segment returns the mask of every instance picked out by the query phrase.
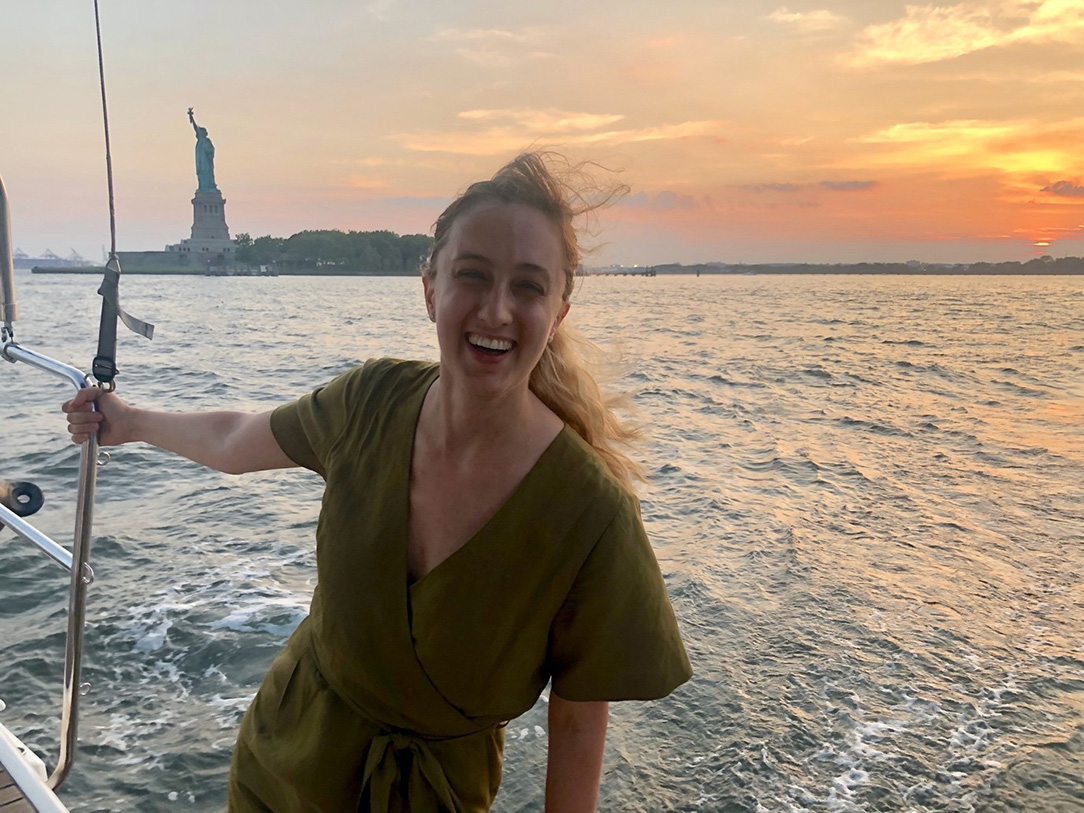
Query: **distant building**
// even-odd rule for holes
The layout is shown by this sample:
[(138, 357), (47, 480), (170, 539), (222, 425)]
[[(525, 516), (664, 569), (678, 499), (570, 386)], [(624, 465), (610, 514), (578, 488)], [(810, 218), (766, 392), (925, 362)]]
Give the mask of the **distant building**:
[(29, 269), (39, 266), (44, 266), (66, 268), (94, 267), (94, 264), (86, 260), (73, 249), (68, 258), (61, 258), (49, 249), (45, 250), (40, 257), (29, 257), (22, 249), (17, 248), (13, 254), (13, 264), (16, 269)]

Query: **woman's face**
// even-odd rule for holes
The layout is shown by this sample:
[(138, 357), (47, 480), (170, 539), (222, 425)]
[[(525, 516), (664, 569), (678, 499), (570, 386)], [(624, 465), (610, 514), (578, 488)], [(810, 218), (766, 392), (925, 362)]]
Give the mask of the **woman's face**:
[(477, 386), (482, 394), (494, 395), (527, 386), (530, 374), (541, 356), (551, 335), (570, 307), (564, 299), (563, 247), (558, 227), (537, 209), (519, 203), (485, 202), (459, 215), (449, 230), (447, 241), (437, 254), (433, 278), (423, 277), (426, 304), (431, 318), (435, 321), (441, 354), (441, 375)]

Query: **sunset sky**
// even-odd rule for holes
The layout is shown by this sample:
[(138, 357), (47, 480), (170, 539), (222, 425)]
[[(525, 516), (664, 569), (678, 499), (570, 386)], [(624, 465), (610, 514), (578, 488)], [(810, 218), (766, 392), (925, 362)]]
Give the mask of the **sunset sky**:
[[(198, 0), (183, 3), (101, 0), (118, 210), (119, 249), (149, 251), (188, 236), (195, 179), (189, 105), (216, 146), (216, 175), (232, 232), (286, 236), (307, 227), (425, 233), (452, 195), (530, 145), (550, 147), (618, 169), (632, 192), (603, 216), (594, 264), (720, 261), (974, 261), (1084, 254), (1084, 0), (1002, 0), (906, 4), (892, 0), (825, 1), (617, 0), (527, 2)], [(13, 244), (30, 254), (76, 250), (97, 261), (108, 238), (103, 145), (91, 0), (5, 4), (0, 62), (0, 168), (14, 209)]]

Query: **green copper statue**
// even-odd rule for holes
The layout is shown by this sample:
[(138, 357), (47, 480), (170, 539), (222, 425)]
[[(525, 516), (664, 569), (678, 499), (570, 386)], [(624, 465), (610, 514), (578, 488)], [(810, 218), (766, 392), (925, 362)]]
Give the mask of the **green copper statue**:
[(193, 108), (188, 108), (188, 116), (196, 135), (195, 156), (198, 185), (197, 191), (219, 191), (216, 185), (214, 177), (214, 147), (207, 134), (206, 128), (200, 127), (196, 124), (193, 113)]

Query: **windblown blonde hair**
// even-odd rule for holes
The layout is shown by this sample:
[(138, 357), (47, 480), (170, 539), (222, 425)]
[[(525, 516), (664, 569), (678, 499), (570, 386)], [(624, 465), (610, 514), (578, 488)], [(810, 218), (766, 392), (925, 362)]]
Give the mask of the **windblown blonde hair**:
[[(602, 187), (592, 181), (588, 164), (572, 164), (555, 153), (533, 152), (521, 154), (498, 171), (492, 179), (471, 184), (438, 218), (434, 227), (434, 243), (421, 272), (432, 280), (436, 272), (436, 259), (457, 217), (482, 202), (495, 201), (525, 204), (543, 213), (558, 227), (562, 242), (565, 282), (561, 298), (568, 302), (574, 290), (576, 273), (583, 251), (579, 242), (576, 220), (588, 220), (594, 212), (628, 191), (624, 185)], [(571, 427), (598, 453), (616, 479), (631, 488), (635, 480), (646, 480), (643, 467), (622, 450), (639, 437), (639, 429), (622, 420), (617, 411), (628, 403), (624, 397), (604, 393), (597, 380), (602, 358), (597, 348), (565, 321), (561, 323), (530, 376), (529, 387), (542, 402)]]

